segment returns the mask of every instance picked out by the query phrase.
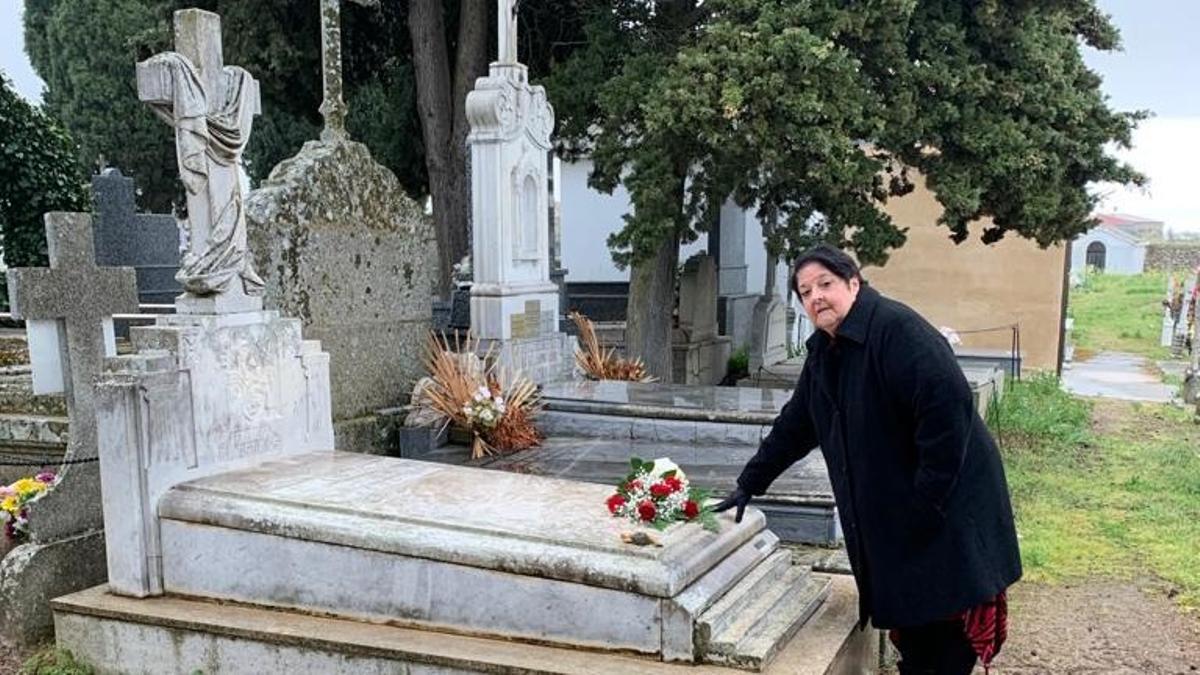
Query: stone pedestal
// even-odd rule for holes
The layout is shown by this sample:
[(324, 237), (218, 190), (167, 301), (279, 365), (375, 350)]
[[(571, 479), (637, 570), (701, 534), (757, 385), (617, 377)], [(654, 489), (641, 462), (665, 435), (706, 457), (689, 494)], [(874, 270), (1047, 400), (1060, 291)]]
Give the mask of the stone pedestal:
[(481, 341), (480, 354), (486, 353), (490, 346), (494, 349), (492, 353), (501, 367), (513, 371), (519, 371), (534, 382), (542, 384), (574, 379), (575, 364), (574, 355), (577, 339), (566, 333), (555, 332), (537, 337), (498, 341)]
[(519, 63), (492, 63), (488, 77), (479, 78), (466, 103), (471, 130), (468, 141), (471, 147), (473, 247), (472, 327), (477, 336), (484, 339), (530, 338), (555, 329), (558, 306), (558, 287), (550, 280), (547, 155), (555, 117), (542, 87), (529, 86), (526, 67)]
[(53, 618), (49, 602), (54, 598), (102, 583), (106, 579), (104, 534), (101, 529), (76, 533), (53, 541), (24, 543), (3, 554), (0, 564), (0, 581), (4, 582), (0, 595), (0, 633), (8, 643), (27, 645), (40, 643), (53, 633)]
[(272, 457), (333, 448), (329, 390), (328, 357), (316, 342), (302, 340), (299, 319), (280, 319), (275, 311), (202, 316), (177, 315), (160, 317), (156, 326), (132, 329), (132, 340), (140, 353), (110, 359), (96, 389), (100, 466), (103, 481), (109, 584), (114, 592), (139, 597), (163, 593), (163, 554), (158, 517), (159, 499), (174, 485), (185, 480), (256, 463)]

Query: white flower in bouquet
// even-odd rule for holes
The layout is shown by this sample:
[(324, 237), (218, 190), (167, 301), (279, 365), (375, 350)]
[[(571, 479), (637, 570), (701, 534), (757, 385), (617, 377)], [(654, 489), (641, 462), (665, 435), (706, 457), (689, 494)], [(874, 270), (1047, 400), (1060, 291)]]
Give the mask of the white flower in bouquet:
[(678, 465), (668, 458), (658, 458), (653, 461), (653, 467), (650, 473), (656, 477), (660, 476), (672, 470), (676, 472), (675, 477), (682, 481), (686, 479), (686, 475)]

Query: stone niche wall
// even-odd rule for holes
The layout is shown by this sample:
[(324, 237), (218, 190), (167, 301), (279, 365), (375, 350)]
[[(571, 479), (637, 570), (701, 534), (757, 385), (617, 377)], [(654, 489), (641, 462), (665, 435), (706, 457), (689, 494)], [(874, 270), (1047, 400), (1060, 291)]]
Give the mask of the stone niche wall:
[(421, 357), (432, 316), (431, 298), (437, 261), (435, 239), (431, 223), (418, 204), (406, 196), (393, 173), (373, 159), (365, 145), (353, 142), (313, 142), (307, 143), (298, 155), (277, 165), (261, 187), (251, 193), (247, 203), (248, 232), (257, 270), (266, 282), (266, 307), (302, 320), (305, 338), (320, 340), (331, 359), (332, 408), (337, 449), (361, 452), (383, 452), (385, 447), (384, 425), (374, 413), (400, 404), (422, 374)]
[(1156, 242), (1147, 245), (1145, 261), (1145, 269), (1163, 271), (1171, 269), (1183, 274), (1200, 266), (1200, 241), (1186, 241), (1184, 242)]

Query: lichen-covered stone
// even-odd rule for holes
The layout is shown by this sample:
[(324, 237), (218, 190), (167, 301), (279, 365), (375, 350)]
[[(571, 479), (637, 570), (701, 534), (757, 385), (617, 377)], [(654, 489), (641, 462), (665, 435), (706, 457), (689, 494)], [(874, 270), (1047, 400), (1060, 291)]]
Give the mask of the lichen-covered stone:
[[(432, 317), (431, 300), (437, 260), (433, 229), (420, 206), (406, 195), (389, 169), (375, 162), (365, 145), (353, 142), (310, 142), (294, 157), (277, 165), (261, 188), (251, 193), (247, 203), (248, 232), (256, 266), (266, 283), (265, 306), (302, 320), (305, 337), (319, 340), (331, 356), (334, 424), (369, 415), (380, 408), (398, 405), (421, 374), (420, 357)], [(354, 445), (353, 438), (370, 438), (362, 433), (339, 436)], [(339, 450), (371, 450), (340, 445)]]

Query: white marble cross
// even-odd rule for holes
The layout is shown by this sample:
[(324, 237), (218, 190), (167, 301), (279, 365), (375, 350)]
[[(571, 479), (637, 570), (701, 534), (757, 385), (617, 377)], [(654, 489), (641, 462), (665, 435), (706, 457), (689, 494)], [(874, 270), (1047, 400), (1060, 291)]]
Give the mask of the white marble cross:
[(130, 267), (98, 267), (95, 260), (91, 214), (54, 212), (45, 215), (50, 268), (18, 268), (8, 270), (9, 295), (13, 316), (27, 321), (35, 394), (66, 392), (71, 428), (71, 448), (94, 446), (95, 428), (92, 382), (101, 369), (103, 357), (115, 355), (112, 315), (138, 312), (138, 303), (135, 270)]
[[(343, 97), (342, 53), (340, 23), (340, 8), (342, 0), (320, 0), (322, 34), (323, 100), (320, 110), (326, 122), (320, 140), (327, 141), (346, 140), (348, 136), (345, 126), (345, 121), (348, 109)], [(366, 7), (379, 7), (379, 0), (349, 0)]]
[(498, 62), (508, 64), (514, 64), (518, 62), (518, 11), (520, 0), (498, 0), (498, 21), (497, 25), (498, 43)]
[(186, 9), (174, 13), (175, 44), (178, 51), (155, 55), (137, 66), (138, 98), (151, 106), (152, 111), (174, 128), (179, 171), (187, 194), (188, 219), (180, 224), (185, 247), (178, 278), (186, 292), (176, 300), (179, 313), (223, 313), (261, 310), (262, 281), (253, 270), (246, 237), (243, 188), (240, 173), (241, 154), (250, 136), (253, 117), (261, 112), (258, 83), (244, 69), (223, 64), (220, 16), (199, 9)]

